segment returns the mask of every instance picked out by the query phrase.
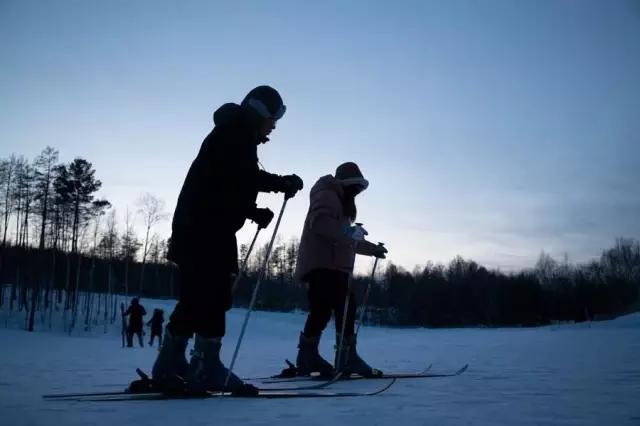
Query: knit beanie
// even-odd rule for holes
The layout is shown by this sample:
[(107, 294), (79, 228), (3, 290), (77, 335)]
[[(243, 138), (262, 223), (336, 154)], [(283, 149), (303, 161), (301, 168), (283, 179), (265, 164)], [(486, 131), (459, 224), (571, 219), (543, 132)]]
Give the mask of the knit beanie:
[(343, 186), (357, 185), (362, 186), (363, 190), (367, 189), (369, 184), (368, 180), (364, 178), (364, 177), (357, 164), (353, 162), (347, 162), (342, 164), (336, 169), (335, 174), (335, 179), (339, 181)]
[(281, 96), (277, 90), (269, 86), (264, 85), (256, 87), (247, 94), (241, 103), (241, 107), (251, 110), (259, 115), (262, 119), (271, 118), (277, 120), (281, 119), (286, 111), (286, 107)]

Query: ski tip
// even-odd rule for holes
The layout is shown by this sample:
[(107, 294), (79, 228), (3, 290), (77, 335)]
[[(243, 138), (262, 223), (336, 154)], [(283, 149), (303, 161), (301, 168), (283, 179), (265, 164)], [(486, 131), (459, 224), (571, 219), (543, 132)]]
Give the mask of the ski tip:
[(376, 391), (377, 392), (372, 393), (372, 395), (376, 395), (386, 391), (387, 390), (396, 382), (397, 378), (393, 377), (395, 378), (391, 378), (389, 382), (383, 387)]
[(457, 371), (453, 374), (458, 375), (464, 373), (468, 368), (468, 366), (470, 365), (466, 364)]

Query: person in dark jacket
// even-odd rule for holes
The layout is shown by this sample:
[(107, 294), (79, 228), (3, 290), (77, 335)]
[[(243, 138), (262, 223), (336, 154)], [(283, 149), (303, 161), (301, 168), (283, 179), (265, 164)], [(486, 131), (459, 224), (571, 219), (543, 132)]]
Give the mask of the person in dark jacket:
[(162, 343), (162, 327), (164, 323), (164, 310), (157, 308), (155, 308), (152, 317), (147, 324), (151, 329), (151, 333), (149, 342), (149, 346), (153, 346), (153, 344), (155, 337), (158, 337), (158, 341)]
[(146, 314), (146, 311), (140, 303), (138, 298), (133, 298), (127, 310), (121, 316), (129, 316), (129, 320), (126, 332), (127, 336), (127, 347), (133, 347), (133, 334), (137, 335), (140, 346), (143, 347), (143, 318)]
[[(281, 192), (289, 199), (304, 187), (302, 179), (295, 174), (282, 176), (260, 170), (257, 152), (258, 145), (269, 141), (268, 135), (275, 129), (277, 121), (284, 115), (286, 108), (279, 93), (270, 86), (260, 86), (251, 90), (240, 104), (226, 103), (216, 110), (213, 117), (215, 127), (204, 140), (199, 151), (188, 172), (179, 196), (173, 218), (171, 238), (167, 258), (178, 265), (180, 280), (180, 296), (166, 327), (162, 347), (152, 369), (153, 383), (159, 386), (168, 385), (176, 375), (184, 378), (191, 389), (217, 391), (223, 388), (229, 371), (220, 360), (221, 340), (226, 331), (225, 314), (232, 306), (232, 276), (239, 272), (236, 234), (249, 218), (261, 228), (266, 228), (275, 216), (269, 209), (257, 207), (256, 200), (259, 192)], [(241, 394), (257, 394), (257, 388), (244, 382), (232, 373), (225, 390)], [(188, 341), (195, 332), (195, 340), (191, 359), (187, 365), (185, 354)]]

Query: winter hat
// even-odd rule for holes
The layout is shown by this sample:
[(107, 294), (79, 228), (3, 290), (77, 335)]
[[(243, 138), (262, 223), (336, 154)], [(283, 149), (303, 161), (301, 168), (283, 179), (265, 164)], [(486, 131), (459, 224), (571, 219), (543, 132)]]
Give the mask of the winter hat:
[(352, 162), (347, 162), (340, 165), (336, 170), (335, 175), (335, 179), (339, 181), (343, 186), (347, 186), (356, 185), (361, 186), (363, 190), (367, 189), (369, 184), (368, 180), (364, 178), (362, 173), (359, 168), (357, 164)]
[(281, 119), (286, 111), (286, 107), (283, 102), (282, 98), (277, 90), (269, 86), (264, 85), (256, 87), (249, 92), (242, 101), (241, 106), (245, 108), (250, 109), (257, 113), (263, 118), (272, 118), (276, 120)]

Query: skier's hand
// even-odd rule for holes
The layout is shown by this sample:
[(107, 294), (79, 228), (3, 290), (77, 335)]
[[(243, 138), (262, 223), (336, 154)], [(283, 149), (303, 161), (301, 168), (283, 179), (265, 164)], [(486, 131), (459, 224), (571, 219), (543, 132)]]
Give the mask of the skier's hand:
[(380, 242), (378, 245), (376, 245), (372, 255), (377, 258), (381, 259), (385, 259), (386, 258), (385, 254), (389, 252), (388, 251)]
[(264, 228), (268, 227), (274, 216), (274, 213), (270, 209), (266, 208), (256, 208), (250, 218), (253, 221), (257, 224), (259, 228)]
[(303, 183), (302, 179), (298, 176), (294, 174), (282, 176), (282, 191), (285, 195), (285, 198), (288, 199), (293, 198), (297, 192), (303, 189)]
[(366, 235), (369, 233), (360, 225), (355, 226), (350, 226), (345, 228), (344, 235), (357, 243), (358, 243), (364, 240)]

